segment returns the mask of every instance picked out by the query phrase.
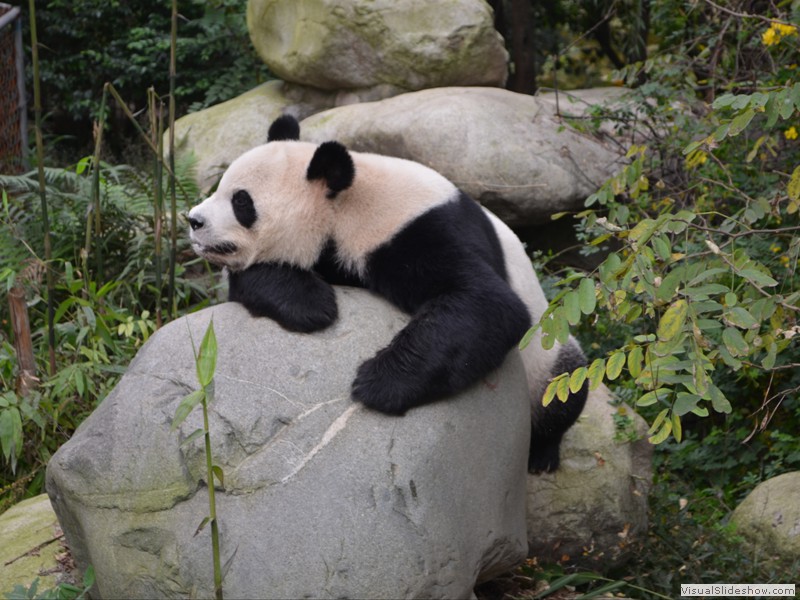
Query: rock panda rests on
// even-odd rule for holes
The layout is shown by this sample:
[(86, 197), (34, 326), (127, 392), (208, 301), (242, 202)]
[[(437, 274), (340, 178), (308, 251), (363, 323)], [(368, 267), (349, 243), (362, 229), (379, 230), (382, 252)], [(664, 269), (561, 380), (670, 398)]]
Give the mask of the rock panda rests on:
[[(351, 152), (335, 141), (317, 145), (299, 141), (299, 125), (293, 117), (283, 115), (270, 126), (267, 143), (243, 154), (226, 170), (215, 193), (189, 212), (192, 246), (200, 256), (229, 269), (229, 300), (242, 303), (254, 316), (267, 316), (291, 331), (312, 332), (330, 326), (338, 316), (332, 284), (362, 286), (386, 299), (413, 317), (388, 346), (360, 366), (352, 386), (352, 398), (375, 410), (400, 415), (412, 408), (458, 393), (500, 366), (547, 304), (529, 258), (519, 240), (504, 223), (473, 201), (437, 172), (412, 161), (372, 154)], [(560, 438), (579, 416), (586, 399), (586, 386), (565, 403), (554, 401), (545, 409), (540, 400), (550, 377), (585, 364), (583, 354), (574, 340), (545, 352), (536, 338), (522, 353), (530, 387), (533, 411), (529, 471), (552, 471), (558, 467)]]

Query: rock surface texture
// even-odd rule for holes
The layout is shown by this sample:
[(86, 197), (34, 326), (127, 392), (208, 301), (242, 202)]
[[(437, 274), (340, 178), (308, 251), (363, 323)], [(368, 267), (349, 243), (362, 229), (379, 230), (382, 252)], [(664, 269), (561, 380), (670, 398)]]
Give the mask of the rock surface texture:
[(583, 200), (621, 167), (618, 155), (591, 137), (571, 129), (555, 117), (551, 105), (533, 97), (496, 88), (477, 88), (462, 87), (424, 90), (370, 103), (340, 107), (313, 115), (301, 123), (301, 139), (317, 142), (337, 140), (356, 151), (374, 152), (419, 161), (439, 172), (510, 225), (547, 222), (553, 213), (583, 208)]
[(18, 503), (0, 515), (0, 595), (4, 598), (16, 585), (29, 586), (38, 578), (40, 591), (55, 586), (65, 574), (66, 569), (60, 566), (58, 559), (66, 553), (60, 537), (62, 533), (46, 493)]
[(388, 84), (403, 90), (411, 90), (452, 85), (503, 85), (506, 80), (508, 55), (502, 38), (493, 25), (493, 13), (485, 0), (378, 0), (362, 1), (342, 0), (249, 0), (247, 11), (248, 28), (254, 47), (273, 73), (283, 80), (328, 90), (359, 89)]
[(740, 532), (760, 551), (770, 556), (775, 556), (788, 562), (800, 560), (800, 484), (800, 470), (777, 476), (759, 484), (734, 511), (732, 518)]
[(210, 422), (215, 463), (223, 468), (225, 485), (217, 494), (223, 563), (230, 565), (223, 585), (226, 598), (368, 597), (373, 598), (431, 597), (448, 598), (470, 597), (474, 583), (517, 565), (526, 554), (525, 475), (529, 432), (526, 382), (521, 362), (515, 354), (493, 375), (456, 398), (413, 410), (403, 418), (383, 416), (351, 402), (349, 390), (357, 365), (383, 347), (408, 320), (403, 314), (363, 290), (337, 289), (340, 318), (330, 329), (311, 335), (291, 334), (268, 319), (252, 319), (241, 306), (227, 302), (166, 325), (143, 347), (116, 388), (49, 462), (46, 488), (79, 566), (95, 565), (98, 598), (213, 597), (209, 526), (194, 534), (208, 510), (202, 440), (179, 444), (202, 423), (199, 407), (176, 432), (169, 427), (179, 400), (196, 387), (191, 336), (198, 345), (212, 316), (220, 350)]
[[(527, 505), (529, 554), (547, 562), (563, 562), (601, 570), (620, 564), (635, 550), (647, 531), (648, 515), (648, 495), (652, 480), (652, 447), (646, 439), (647, 426), (644, 420), (626, 407), (612, 407), (610, 392), (603, 386), (590, 393), (583, 412), (577, 423), (565, 434), (561, 449), (561, 467), (556, 473), (529, 476)], [(632, 418), (623, 430), (618, 429), (614, 417), (615, 413)]]

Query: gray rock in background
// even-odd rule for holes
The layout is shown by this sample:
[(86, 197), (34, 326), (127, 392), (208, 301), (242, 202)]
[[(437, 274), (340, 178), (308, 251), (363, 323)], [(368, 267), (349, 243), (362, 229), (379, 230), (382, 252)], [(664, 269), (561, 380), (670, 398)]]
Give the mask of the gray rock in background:
[(621, 157), (617, 150), (571, 128), (555, 116), (551, 105), (537, 98), (496, 88), (450, 87), (408, 93), (380, 101), (331, 109), (306, 118), (301, 125), (301, 138), (310, 141), (338, 140), (354, 150), (372, 152), (411, 159), (433, 167), (511, 226), (547, 222), (553, 213), (584, 208), (582, 202), (621, 167)]
[(503, 85), (506, 79), (508, 55), (502, 38), (493, 26), (493, 12), (484, 0), (319, 0), (248, 0), (247, 23), (253, 45), (270, 70), (283, 80), (328, 90), (359, 89), (385, 84), (408, 90), (454, 85)]
[[(320, 111), (349, 102), (361, 101), (362, 97), (349, 93), (328, 92), (275, 80), (263, 84), (233, 99), (187, 115), (177, 120), (175, 124), (176, 155), (192, 154), (196, 159), (196, 179), (201, 189), (207, 191), (215, 184), (232, 161), (246, 151), (267, 141), (267, 130), (272, 121), (283, 113), (289, 113), (300, 119)], [(363, 97), (364, 101), (379, 99), (391, 94), (391, 90), (376, 89)], [(168, 137), (165, 133), (164, 142), (166, 147)]]
[(242, 307), (228, 302), (165, 325), (143, 347), (116, 388), (51, 460), (47, 470), (47, 490), (78, 565), (93, 565), (97, 574), (96, 597), (212, 597), (210, 528), (194, 533), (208, 511), (203, 442), (178, 443), (202, 424), (199, 407), (176, 432), (169, 430), (179, 400), (197, 386), (189, 330), (198, 345), (212, 314), (219, 347), (215, 397), (210, 414), (214, 459), (225, 471), (225, 489), (217, 494), (223, 561), (231, 564), (224, 583), (227, 598), (301, 597), (469, 597), (473, 585), (517, 564), (526, 556), (525, 483), (529, 410), (525, 376), (519, 356), (513, 355), (500, 370), (456, 398), (416, 409), (399, 419), (372, 412), (350, 401), (350, 385), (358, 365), (387, 343), (408, 317), (363, 290), (337, 289), (341, 318), (326, 331), (309, 335), (287, 333), (269, 319), (252, 319)]
[(751, 492), (733, 512), (732, 520), (737, 526), (737, 531), (747, 538), (750, 544), (764, 555), (774, 556), (789, 563), (800, 560), (800, 471), (794, 471), (777, 476), (761, 483)]
[[(590, 393), (584, 411), (576, 424), (565, 434), (561, 449), (561, 469), (554, 473), (528, 477), (528, 496), (527, 505), (529, 554), (545, 562), (563, 562), (601, 570), (618, 565), (636, 551), (647, 532), (648, 516), (648, 495), (652, 482), (652, 446), (646, 439), (647, 423), (625, 405), (611, 406), (612, 395), (604, 385)], [(614, 414), (623, 414), (631, 419), (623, 430), (618, 430)]]

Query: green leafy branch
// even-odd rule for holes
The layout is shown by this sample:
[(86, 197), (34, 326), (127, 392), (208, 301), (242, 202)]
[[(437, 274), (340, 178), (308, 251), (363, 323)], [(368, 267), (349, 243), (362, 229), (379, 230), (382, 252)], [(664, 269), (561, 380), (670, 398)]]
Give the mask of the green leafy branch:
[[(546, 405), (556, 398), (563, 402), (587, 381), (591, 390), (621, 377), (625, 370), (639, 391), (635, 406), (659, 408), (647, 435), (654, 445), (672, 436), (679, 442), (682, 438), (682, 418), (690, 413), (706, 418), (711, 411), (728, 414), (733, 406), (715, 381), (722, 371), (738, 372), (749, 367), (771, 372), (788, 366), (776, 364), (797, 333), (800, 291), (783, 289), (766, 264), (753, 257), (741, 240), (745, 237), (787, 235), (799, 228), (754, 229), (755, 222), (772, 215), (787, 216), (797, 212), (794, 204), (775, 205), (764, 198), (751, 199), (743, 209), (728, 216), (716, 212), (682, 208), (669, 197), (658, 202), (652, 193), (646, 165), (647, 147), (634, 145), (627, 154), (630, 163), (585, 201), (589, 209), (581, 214), (589, 248), (611, 243), (611, 250), (593, 274), (573, 274), (559, 281), (560, 289), (540, 319), (521, 342), (524, 347), (540, 329), (543, 348), (568, 341), (570, 328), (578, 325), (585, 316), (597, 318), (601, 311), (609, 320), (633, 326), (639, 330), (626, 344), (593, 361), (590, 365), (555, 377), (547, 387), (542, 401)], [(768, 114), (768, 123), (800, 109), (800, 84), (761, 95), (721, 97), (717, 103), (739, 111), (713, 134), (684, 148), (689, 170), (701, 162), (691, 155), (747, 128), (759, 105)], [(787, 198), (797, 203), (800, 166), (791, 177), (787, 187)], [(787, 258), (797, 264), (800, 244), (793, 235)]]
[(178, 405), (171, 426), (172, 430), (176, 430), (198, 404), (202, 406), (203, 420), (203, 429), (198, 428), (182, 441), (182, 446), (202, 436), (204, 440), (209, 500), (209, 515), (202, 520), (197, 529), (195, 535), (210, 523), (211, 531), (215, 597), (219, 600), (223, 599), (222, 588), (223, 576), (221, 566), (218, 522), (217, 518), (214, 479), (218, 481), (220, 486), (224, 486), (224, 474), (222, 468), (214, 464), (212, 455), (208, 411), (208, 404), (214, 399), (214, 378), (217, 356), (217, 344), (212, 318), (200, 346), (199, 353), (195, 349), (193, 339), (192, 342), (195, 359), (197, 378), (201, 388), (185, 396)]

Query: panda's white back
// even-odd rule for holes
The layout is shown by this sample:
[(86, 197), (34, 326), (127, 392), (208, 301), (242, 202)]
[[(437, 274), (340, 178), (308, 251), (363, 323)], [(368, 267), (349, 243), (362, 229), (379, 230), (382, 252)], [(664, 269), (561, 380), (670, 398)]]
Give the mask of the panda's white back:
[(421, 164), (403, 159), (374, 154), (351, 152), (355, 167), (355, 177), (352, 187), (343, 191), (333, 200), (334, 215), (332, 236), (336, 243), (340, 257), (347, 266), (360, 273), (365, 267), (364, 261), (371, 251), (390, 240), (401, 229), (416, 218), (434, 207), (457, 199), (458, 191), (454, 184), (435, 171)]

